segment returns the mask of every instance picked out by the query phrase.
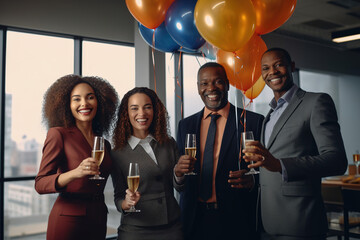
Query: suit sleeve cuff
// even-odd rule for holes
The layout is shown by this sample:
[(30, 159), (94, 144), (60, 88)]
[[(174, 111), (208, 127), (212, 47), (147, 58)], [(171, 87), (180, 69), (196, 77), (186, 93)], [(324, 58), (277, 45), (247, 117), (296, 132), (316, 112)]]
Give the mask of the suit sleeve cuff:
[(282, 168), (282, 178), (283, 182), (288, 182), (288, 176), (287, 171), (283, 162), (280, 158), (279, 160)]
[(179, 185), (183, 185), (184, 183), (185, 176), (180, 177), (176, 176), (175, 171), (174, 173), (174, 178), (177, 184)]

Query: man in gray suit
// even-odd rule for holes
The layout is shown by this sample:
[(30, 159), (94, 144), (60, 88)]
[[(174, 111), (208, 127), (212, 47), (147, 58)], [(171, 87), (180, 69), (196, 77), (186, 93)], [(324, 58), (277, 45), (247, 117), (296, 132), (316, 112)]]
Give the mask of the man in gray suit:
[(321, 177), (344, 174), (347, 167), (347, 161), (334, 103), (328, 94), (306, 92), (294, 84), (291, 72), (294, 70), (294, 64), (286, 50), (279, 48), (274, 48), (266, 51), (262, 57), (262, 76), (267, 85), (273, 90), (274, 98), (270, 103), (271, 109), (262, 126), (261, 143), (256, 141), (248, 143), (247, 146), (256, 146), (245, 148), (244, 153), (254, 153), (243, 157), (247, 162), (254, 161), (249, 167), (260, 167), (261, 214), (263, 231), (262, 239), (284, 239), (288, 240), (307, 239), (325, 239), (328, 228), (326, 215), (321, 194)]

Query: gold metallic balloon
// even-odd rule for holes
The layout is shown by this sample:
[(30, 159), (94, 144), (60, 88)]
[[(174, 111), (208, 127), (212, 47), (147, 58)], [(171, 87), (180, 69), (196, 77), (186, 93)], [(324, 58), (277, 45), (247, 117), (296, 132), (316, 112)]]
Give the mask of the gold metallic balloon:
[(233, 52), (241, 48), (250, 39), (254, 32), (255, 28), (255, 22), (256, 20), (255, 11), (251, 0), (198, 0), (198, 1), (195, 7), (194, 14), (195, 24), (200, 34), (211, 44), (225, 51)]

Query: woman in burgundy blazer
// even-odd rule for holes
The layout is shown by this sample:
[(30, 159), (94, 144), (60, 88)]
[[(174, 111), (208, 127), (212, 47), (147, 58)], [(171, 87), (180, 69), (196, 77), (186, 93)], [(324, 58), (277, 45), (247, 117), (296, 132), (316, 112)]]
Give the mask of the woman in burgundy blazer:
[[(69, 240), (74, 239), (106, 239), (107, 208), (104, 201), (103, 191), (111, 168), (110, 145), (106, 140), (105, 155), (102, 163), (99, 168), (94, 159), (90, 157), (93, 145), (94, 136), (108, 133), (116, 109), (118, 98), (116, 91), (107, 81), (96, 77), (82, 77), (75, 75), (67, 75), (57, 80), (46, 92), (44, 97), (43, 112), (44, 121), (49, 129), (43, 148), (43, 155), (38, 174), (35, 180), (35, 189), (39, 194), (60, 193), (56, 200), (49, 216), (47, 235), (47, 240), (65, 239)], [(100, 174), (106, 180), (90, 180), (91, 175)]]

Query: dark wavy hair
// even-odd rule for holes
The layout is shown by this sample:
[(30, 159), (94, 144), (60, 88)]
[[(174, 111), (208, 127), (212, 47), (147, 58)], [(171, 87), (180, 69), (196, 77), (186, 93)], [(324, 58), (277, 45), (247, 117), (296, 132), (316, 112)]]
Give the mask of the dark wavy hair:
[(111, 129), (117, 106), (119, 101), (117, 92), (109, 82), (99, 77), (83, 77), (76, 75), (67, 75), (60, 78), (49, 87), (44, 96), (43, 103), (43, 121), (47, 128), (56, 127), (66, 127), (66, 128), (75, 126), (75, 119), (72, 114), (70, 107), (70, 95), (75, 86), (81, 83), (85, 83), (91, 86), (95, 93), (98, 104), (97, 112), (92, 122), (93, 126), (93, 130), (95, 134), (108, 134)]
[(127, 140), (129, 139), (133, 132), (132, 126), (130, 122), (128, 111), (128, 102), (130, 97), (135, 94), (138, 93), (146, 94), (151, 100), (153, 107), (154, 117), (149, 129), (149, 133), (153, 135), (153, 136), (159, 143), (163, 143), (169, 140), (168, 123), (168, 115), (167, 111), (165, 107), (154, 91), (148, 88), (144, 87), (136, 87), (126, 93), (123, 98), (120, 105), (117, 116), (117, 122), (115, 126), (113, 138), (114, 150), (121, 149), (127, 144)]

